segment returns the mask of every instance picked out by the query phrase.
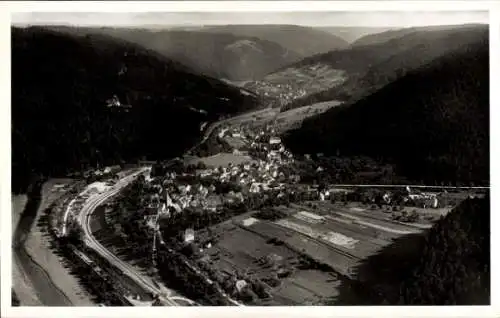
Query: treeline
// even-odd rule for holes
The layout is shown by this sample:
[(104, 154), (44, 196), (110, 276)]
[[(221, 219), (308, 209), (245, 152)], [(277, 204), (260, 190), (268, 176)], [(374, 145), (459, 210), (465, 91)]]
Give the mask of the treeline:
[(307, 191), (294, 191), (284, 192), (282, 196), (278, 196), (281, 191), (269, 191), (265, 193), (253, 193), (245, 195), (245, 201), (241, 203), (224, 204), (220, 210), (215, 213), (209, 210), (193, 209), (190, 208), (184, 209), (182, 213), (173, 214), (171, 217), (162, 219), (159, 222), (162, 233), (165, 238), (174, 237), (180, 235), (185, 229), (190, 228), (197, 230), (203, 229), (225, 221), (237, 215), (253, 210), (257, 210), (269, 208), (273, 206), (286, 205), (290, 203), (308, 200), (317, 200), (319, 196), (315, 191), (305, 192)]
[[(198, 139), (200, 123), (215, 120), (222, 115), (233, 114), (257, 107), (259, 101), (252, 96), (242, 95), (239, 89), (227, 85), (215, 79), (197, 75), (184, 66), (164, 58), (155, 53), (131, 44), (104, 36), (79, 37), (66, 35), (40, 28), (12, 28), (12, 191), (24, 191), (31, 174), (35, 172), (47, 175), (63, 175), (70, 171), (84, 169), (90, 166), (114, 164), (143, 158), (164, 159), (180, 154)], [(107, 107), (108, 102), (113, 96), (130, 108), (118, 107)], [(204, 110), (207, 114), (192, 111), (191, 107)]]
[(425, 244), (420, 260), (416, 265), (415, 269), (410, 277), (402, 283), (400, 288), (403, 292), (402, 303), (414, 305), (418, 304), (435, 305), (485, 305), (490, 303), (490, 205), (489, 198), (484, 199), (468, 199), (453, 212), (434, 226), (426, 237)]
[(467, 199), (446, 216), (442, 218), (424, 235), (410, 236), (396, 239), (394, 243), (380, 251), (377, 255), (371, 256), (362, 264), (357, 269), (361, 278), (359, 282), (352, 282), (349, 287), (342, 288), (338, 304), (377, 305), (490, 305), (490, 202), (488, 197), (480, 199)]
[(200, 145), (195, 149), (194, 154), (199, 157), (206, 157), (226, 152), (228, 153), (232, 151), (233, 149), (229, 143), (222, 138), (220, 138), (215, 134), (211, 134), (204, 143)]
[(468, 50), (468, 47), (488, 43), (489, 33), (487, 25), (475, 25), (471, 26), (432, 30), (428, 31), (418, 30), (382, 42), (369, 45), (356, 46), (349, 49), (331, 52), (306, 59), (297, 65), (305, 65), (319, 63), (330, 65), (338, 69), (345, 70), (348, 78), (343, 84), (296, 100), (282, 107), (282, 111), (329, 100), (356, 101), (372, 93), (412, 71), (443, 56)]
[(481, 45), (456, 54), (451, 54), (408, 74), (373, 94), (353, 104), (336, 107), (316, 117), (305, 120), (301, 128), (291, 131), (284, 139), (285, 144), (295, 153), (323, 153), (327, 156), (335, 155), (343, 157), (362, 156), (371, 157), (380, 162), (393, 163), (396, 168), (396, 174), (406, 177), (410, 180), (439, 185), (445, 183), (457, 185), (489, 185), (489, 51), (487, 45)]
[(188, 297), (193, 300), (201, 303), (205, 305), (216, 306), (226, 306), (231, 304), (222, 297), (219, 291), (220, 287), (216, 281), (211, 284), (207, 283), (206, 278), (185, 264), (187, 258), (179, 253), (162, 249), (158, 250), (158, 273), (167, 285), (176, 290), (179, 290)]
[(342, 157), (339, 153), (334, 155), (319, 157), (315, 155), (311, 155), (311, 160), (298, 160), (290, 168), (281, 168), (289, 174), (293, 172), (299, 175), (302, 182), (316, 184), (406, 184), (407, 180), (401, 176), (398, 176), (395, 172), (395, 168), (391, 165), (379, 160), (364, 156), (358, 156)]

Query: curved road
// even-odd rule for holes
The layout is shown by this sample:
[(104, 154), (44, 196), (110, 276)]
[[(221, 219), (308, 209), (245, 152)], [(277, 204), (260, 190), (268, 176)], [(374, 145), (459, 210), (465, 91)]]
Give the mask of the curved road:
[(161, 288), (148, 277), (142, 275), (128, 264), (120, 259), (102, 245), (94, 236), (91, 230), (90, 224), (91, 216), (95, 209), (117, 193), (134, 180), (135, 177), (146, 170), (148, 168), (144, 168), (139, 171), (118, 181), (110, 190), (90, 198), (88, 200), (82, 208), (79, 215), (79, 221), (82, 226), (86, 238), (85, 242), (89, 248), (93, 249), (106, 260), (118, 268), (126, 275), (136, 282), (139, 286), (152, 293), (158, 295), (163, 305), (172, 306), (181, 306), (175, 301), (177, 300), (194, 303), (187, 299), (178, 296), (174, 296), (171, 298), (172, 291), (165, 288)]
[(255, 115), (261, 113), (267, 112), (273, 109), (269, 108), (265, 108), (263, 109), (259, 109), (254, 111), (248, 112), (232, 117), (218, 121), (215, 122), (211, 124), (205, 129), (203, 138), (195, 145), (188, 150), (187, 149), (186, 154), (189, 154), (208, 139), (213, 131), (222, 124), (236, 120), (243, 119), (246, 117)]
[[(184, 297), (173, 295), (173, 291), (165, 287), (161, 287), (154, 283), (150, 278), (139, 273), (127, 263), (121, 260), (111, 252), (104, 247), (93, 235), (90, 225), (91, 216), (97, 207), (116, 194), (136, 178), (135, 177), (149, 169), (143, 168), (138, 171), (120, 180), (106, 192), (90, 197), (82, 208), (77, 219), (81, 225), (86, 237), (85, 242), (89, 248), (93, 249), (102, 257), (122, 271), (126, 275), (136, 282), (140, 286), (146, 290), (158, 296), (163, 305), (172, 306), (183, 306), (176, 301), (184, 303), (187, 302), (193, 304), (196, 303)], [(204, 135), (200, 142), (195, 145), (185, 153), (189, 153), (207, 140), (215, 129), (224, 123), (244, 118), (259, 113), (269, 111), (267, 108), (246, 113), (219, 121), (212, 124), (205, 130)], [(230, 299), (231, 302), (241, 306), (241, 304)]]

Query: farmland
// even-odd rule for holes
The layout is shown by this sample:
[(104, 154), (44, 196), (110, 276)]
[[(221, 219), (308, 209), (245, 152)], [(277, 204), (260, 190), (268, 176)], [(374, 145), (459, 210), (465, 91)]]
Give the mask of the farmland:
[(433, 218), (421, 219), (415, 224), (399, 222), (391, 219), (391, 212), (378, 207), (374, 209), (356, 202), (338, 204), (325, 201), (315, 201), (273, 207), (273, 211), (279, 211), (280, 218), (274, 220), (261, 218), (255, 211), (246, 213), (214, 226), (196, 233), (196, 242), (201, 248), (196, 260), (203, 263), (206, 271), (222, 277), (221, 282), (231, 277), (251, 281), (258, 280), (264, 282), (270, 297), (254, 299), (245, 303), (252, 305), (321, 305), (334, 303), (339, 293), (339, 286), (358, 279), (357, 268), (361, 262), (392, 243), (394, 239), (411, 234), (421, 233), (446, 211), (431, 212), (438, 209), (419, 209), (418, 213), (425, 215), (433, 215)]
[(220, 153), (215, 155), (207, 157), (199, 158), (194, 158), (189, 160), (189, 163), (193, 164), (197, 164), (198, 162), (202, 162), (208, 167), (221, 167), (219, 166), (225, 167), (229, 165), (230, 163), (234, 165), (238, 165), (242, 163), (248, 163), (246, 162), (252, 163), (254, 160), (248, 156), (236, 154), (228, 153)]
[[(340, 283), (335, 273), (315, 269), (301, 268), (301, 254), (284, 245), (277, 245), (269, 240), (268, 236), (255, 231), (253, 227), (262, 224), (258, 222), (247, 229), (240, 220), (234, 220), (214, 226), (211, 230), (213, 234), (221, 236), (220, 240), (215, 244), (201, 253), (201, 259), (207, 262), (221, 274), (227, 276), (236, 275), (236, 277), (250, 277), (250, 281), (257, 279), (263, 282), (269, 290), (271, 297), (254, 301), (253, 305), (303, 305), (307, 304), (316, 305), (324, 304), (325, 300), (336, 296), (335, 287)], [(207, 239), (206, 233), (201, 232), (199, 240)]]
[(249, 124), (253, 127), (260, 127), (275, 121), (275, 128), (283, 132), (291, 129), (301, 124), (303, 120), (309, 117), (320, 114), (333, 107), (341, 105), (340, 101), (331, 100), (331, 101), (318, 103), (296, 108), (289, 110), (280, 112), (278, 108), (271, 109), (258, 115), (255, 115), (253, 119)]
[(263, 97), (270, 97), (278, 100), (278, 103), (284, 105), (296, 99), (307, 95), (312, 94), (341, 85), (345, 82), (346, 78), (345, 72), (342, 70), (335, 69), (328, 65), (320, 63), (303, 67), (289, 67), (270, 74), (265, 77), (260, 81), (254, 81), (246, 82), (243, 87), (254, 92)]

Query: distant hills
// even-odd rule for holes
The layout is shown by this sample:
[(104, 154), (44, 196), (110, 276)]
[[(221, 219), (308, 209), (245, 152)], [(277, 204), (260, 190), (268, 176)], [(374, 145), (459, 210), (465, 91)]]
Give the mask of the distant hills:
[(195, 30), (144, 29), (134, 28), (74, 28), (63, 26), (58, 26), (51, 29), (72, 34), (103, 34), (121, 39), (140, 45), (145, 48), (150, 49), (166, 57), (184, 64), (201, 73), (218, 78), (225, 78), (231, 80), (241, 80), (258, 78), (278, 67), (295, 62), (304, 56), (277, 43), (254, 36), (235, 35), (230, 33), (210, 32)]
[(391, 29), (387, 30), (380, 29), (375, 32), (371, 32), (357, 39), (351, 43), (351, 47), (358, 46), (362, 46), (369, 45), (378, 44), (402, 37), (409, 34), (416, 32), (442, 31), (451, 30), (457, 30), (464, 29), (464, 31), (472, 27), (482, 27), (485, 25), (479, 24), (465, 24), (463, 25), (447, 25), (431, 26), (427, 26), (404, 28)]
[(347, 27), (343, 26), (332, 26), (328, 27), (315, 27), (315, 29), (321, 30), (335, 35), (343, 39), (352, 45), (355, 41), (361, 38), (372, 34), (376, 34), (395, 29), (398, 28), (384, 27), (359, 27), (351, 26)]
[(316, 28), (296, 25), (222, 25), (218, 26), (205, 26), (202, 30), (206, 32), (229, 33), (241, 36), (249, 36), (276, 43), (289, 50), (297, 53), (304, 57), (339, 49), (345, 48), (349, 46), (349, 42), (334, 34)]
[(334, 108), (318, 116), (304, 121), (301, 128), (293, 131), (284, 138), (286, 144), (292, 151), (300, 153), (323, 153), (327, 155), (354, 156), (362, 155), (384, 160), (396, 165), (398, 173), (414, 181), (429, 184), (489, 184), (489, 49), (488, 42), (482, 41), (458, 51), (449, 53), (415, 70), (411, 71), (372, 94), (353, 103)]
[(336, 99), (341, 100), (355, 100), (374, 92), (410, 71), (430, 62), (435, 59), (473, 44), (488, 41), (489, 33), (487, 24), (467, 26), (447, 27), (427, 29), (428, 28), (417, 29), (413, 31), (405, 30), (404, 35), (397, 37), (398, 31), (390, 31), (395, 37), (383, 42), (366, 45), (355, 45), (348, 49), (334, 51), (306, 58), (299, 62), (283, 68), (274, 73), (293, 68), (298, 72), (302, 69), (307, 69), (312, 66), (319, 67), (323, 66), (343, 72), (344, 81), (337, 81), (330, 87), (294, 100), (283, 109), (289, 109), (309, 104)]
[(308, 56), (348, 47), (349, 43), (336, 35), (309, 27), (290, 25), (225, 25), (221, 26), (203, 26), (188, 28), (88, 28), (61, 26), (50, 26), (52, 30), (73, 34), (85, 35), (90, 34), (103, 34), (125, 40), (156, 52), (186, 65), (195, 70), (208, 76), (236, 81), (258, 79), (277, 68), (294, 63)]
[(57, 175), (91, 166), (117, 163), (145, 157), (153, 159), (170, 157), (180, 154), (200, 136), (200, 125), (226, 115), (233, 114), (258, 107), (260, 102), (255, 96), (215, 79), (200, 75), (183, 65), (166, 58), (155, 52), (124, 41), (103, 35), (81, 36), (68, 35), (37, 27), (25, 28), (12, 28), (12, 167), (13, 191), (22, 191), (32, 174)]

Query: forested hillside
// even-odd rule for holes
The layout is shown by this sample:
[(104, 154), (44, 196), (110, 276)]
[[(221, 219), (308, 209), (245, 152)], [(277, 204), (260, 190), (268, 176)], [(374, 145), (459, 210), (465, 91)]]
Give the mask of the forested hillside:
[(345, 40), (338, 36), (322, 30), (310, 27), (295, 25), (277, 25), (230, 25), (208, 26), (202, 29), (204, 31), (214, 33), (229, 33), (241, 36), (250, 36), (276, 43), (289, 50), (297, 53), (304, 57), (348, 47), (349, 43)]
[(364, 155), (396, 164), (398, 173), (415, 181), (430, 184), (450, 183), (455, 184), (489, 184), (489, 47), (484, 43), (441, 58), (408, 74), (371, 95), (354, 103), (334, 108), (318, 116), (304, 121), (301, 128), (295, 130), (285, 137), (285, 144), (295, 152), (304, 153), (323, 153), (331, 155), (350, 156)]
[(87, 28), (58, 26), (51, 29), (66, 33), (83, 35), (88, 34), (104, 34), (131, 42), (152, 50), (166, 57), (182, 63), (199, 72), (217, 78), (225, 78), (231, 80), (246, 80), (260, 77), (277, 68), (300, 60), (303, 56), (274, 42), (265, 40), (252, 36), (237, 35), (228, 33), (158, 29), (120, 28)]
[(332, 34), (336, 35), (350, 43), (354, 43), (361, 38), (376, 34), (379, 34), (390, 30), (397, 29), (393, 27), (372, 27), (350, 26), (332, 26), (330, 27), (314, 27), (317, 29), (328, 32)]
[(406, 35), (416, 32), (441, 31), (464, 28), (466, 30), (471, 27), (477, 26), (481, 28), (481, 24), (467, 24), (463, 25), (448, 25), (428, 26), (414, 27), (385, 30), (381, 32), (373, 32), (360, 37), (358, 39), (351, 43), (351, 46), (363, 46), (383, 43), (393, 39), (400, 38)]
[(173, 157), (189, 147), (200, 136), (200, 123), (214, 120), (223, 115), (241, 112), (258, 106), (259, 101), (252, 96), (242, 94), (240, 90), (214, 79), (198, 75), (181, 65), (152, 52), (125, 42), (120, 42), (104, 36), (75, 37), (35, 27), (22, 29), (12, 28), (12, 171), (13, 191), (22, 191), (32, 174), (63, 174), (72, 170), (79, 170), (90, 165), (117, 163), (123, 160), (133, 160), (144, 156), (151, 159)]
[(467, 199), (440, 220), (424, 235), (408, 236), (397, 239), (389, 246), (369, 258), (358, 267), (362, 279), (349, 287), (343, 285), (338, 305), (489, 305), (491, 289), (490, 282), (490, 199), (488, 195), (484, 198)]
[(314, 103), (337, 99), (341, 100), (352, 101), (372, 93), (409, 72), (438, 58), (456, 51), (467, 50), (468, 46), (480, 43), (488, 43), (489, 34), (487, 26), (473, 26), (467, 27), (463, 26), (459, 28), (448, 28), (428, 31), (424, 30), (412, 32), (381, 43), (376, 43), (371, 45), (357, 46), (345, 50), (335, 51), (305, 59), (295, 65), (298, 67), (307, 67), (307, 65), (323, 64), (328, 65), (345, 72), (346, 80), (341, 84), (311, 95), (307, 95), (288, 104), (283, 109), (290, 109)]

